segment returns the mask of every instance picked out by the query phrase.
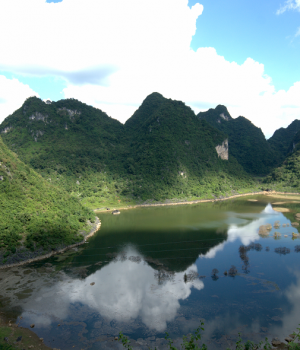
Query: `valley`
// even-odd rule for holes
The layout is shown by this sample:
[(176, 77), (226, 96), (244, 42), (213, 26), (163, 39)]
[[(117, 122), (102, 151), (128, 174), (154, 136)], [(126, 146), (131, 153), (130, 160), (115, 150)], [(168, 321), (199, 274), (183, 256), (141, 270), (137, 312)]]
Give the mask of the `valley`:
[[(47, 103), (35, 97), (30, 98), (0, 125), (0, 257), (1, 273), (0, 309), (4, 317), (0, 331), (12, 337), (20, 333), (28, 346), (32, 343), (26, 329), (34, 323), (34, 344), (47, 348), (78, 348), (97, 349), (109, 343), (110, 348), (118, 348), (118, 342), (112, 342), (121, 330), (127, 333), (134, 348), (166, 347), (163, 334), (166, 329), (178, 345), (183, 334), (194, 329), (200, 314), (209, 330), (203, 339), (218, 350), (226, 343), (234, 344), (238, 330), (244, 330), (244, 337), (259, 341), (262, 337), (289, 334), (296, 326), (296, 317), (291, 308), (298, 299), (293, 293), (293, 284), (299, 284), (298, 276), (284, 266), (298, 265), (299, 241), (298, 224), (300, 181), (299, 157), (300, 123), (296, 119), (289, 127), (278, 129), (268, 141), (260, 130), (244, 117), (233, 119), (224, 105), (197, 115), (182, 102), (164, 98), (160, 93), (153, 93), (146, 98), (130, 119), (123, 125), (100, 110), (73, 99)], [(10, 320), (21, 325), (25, 330), (9, 332), (6, 325)], [(269, 224), (272, 228), (267, 237), (259, 234), (260, 226)], [(247, 334), (245, 323), (258, 330)], [(241, 290), (243, 296), (233, 293), (234, 299), (230, 300), (232, 290)], [(229, 327), (219, 321), (219, 314), (228, 321)], [(110, 215), (114, 209), (120, 209), (121, 215)], [(212, 274), (216, 267), (224, 269), (228, 270)], [(277, 313), (279, 297), (282, 314)], [(254, 309), (258, 319), (253, 320)], [(223, 294), (228, 298), (224, 305)], [(129, 307), (128, 300), (135, 300)]]

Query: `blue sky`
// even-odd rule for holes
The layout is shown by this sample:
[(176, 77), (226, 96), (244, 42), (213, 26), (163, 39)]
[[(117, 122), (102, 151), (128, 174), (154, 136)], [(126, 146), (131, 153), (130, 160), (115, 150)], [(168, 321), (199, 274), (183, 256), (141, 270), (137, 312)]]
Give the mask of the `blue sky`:
[[(300, 25), (300, 13), (296, 11), (288, 11), (278, 16), (276, 12), (285, 1), (233, 0), (228, 1), (220, 0), (189, 0), (189, 6), (199, 3), (204, 6), (203, 14), (197, 19), (197, 30), (191, 42), (191, 49), (196, 50), (200, 47), (214, 47), (219, 55), (224, 56), (226, 60), (234, 61), (241, 65), (249, 57), (264, 64), (266, 74), (270, 76), (277, 90), (283, 89), (287, 90), (296, 81), (300, 81), (300, 36), (294, 37)], [(15, 75), (20, 81), (32, 87), (44, 99), (49, 97), (54, 101), (62, 98), (62, 90), (67, 86), (64, 79), (50, 77), (38, 78)], [(0, 73), (12, 78), (12, 73), (0, 71)], [(47, 3), (59, 3), (63, 0), (48, 0)]]
[(64, 98), (73, 97), (103, 110), (113, 117), (123, 122), (128, 119), (149, 93), (157, 91), (169, 98), (182, 100), (197, 112), (224, 103), (233, 117), (243, 115), (259, 126), (268, 138), (280, 126), (286, 126), (296, 118), (300, 118), (300, 5), (300, 0), (267, 0), (263, 1), (229, 0), (202, 0), (135, 0), (62, 0), (29, 0), (26, 7), (23, 0), (12, 0), (7, 4), (0, 4), (0, 10), (5, 16), (0, 24), (0, 39), (5, 49), (0, 60), (0, 122), (22, 104), (25, 98), (34, 94), (44, 99), (58, 100)]
[[(294, 37), (300, 25), (300, 12), (296, 11), (288, 11), (277, 16), (276, 12), (284, 3), (284, 1), (272, 0), (258, 1), (260, 0), (232, 0), (228, 1), (220, 0), (204, 0), (200, 2), (204, 7), (203, 14), (197, 19), (197, 30), (196, 34), (193, 38), (191, 46), (194, 50), (202, 46), (210, 46), (215, 47), (219, 55), (224, 56), (227, 60), (236, 62), (241, 64), (249, 57), (264, 64), (265, 68), (265, 73), (271, 77), (276, 89), (283, 89), (287, 90), (296, 81), (300, 81), (300, 36)], [(189, 5), (191, 6), (198, 2), (195, 0), (189, 0)]]

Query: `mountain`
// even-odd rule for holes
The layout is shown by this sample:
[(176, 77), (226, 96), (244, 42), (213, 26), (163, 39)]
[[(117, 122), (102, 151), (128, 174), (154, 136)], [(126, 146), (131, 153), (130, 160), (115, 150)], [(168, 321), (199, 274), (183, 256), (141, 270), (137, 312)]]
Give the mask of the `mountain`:
[(91, 206), (103, 205), (103, 199), (115, 200), (118, 193), (116, 182), (120, 185), (119, 177), (126, 172), (120, 159), (126, 157), (126, 136), (124, 132), (124, 125), (108, 116), (100, 110), (92, 107), (73, 99), (68, 99), (48, 104), (35, 97), (28, 98), (21, 108), (4, 120), (0, 127), (0, 132), (6, 145), (17, 153), (21, 160), (31, 166), (50, 182), (63, 188), (80, 198), (90, 197)]
[(178, 200), (226, 195), (252, 188), (256, 186), (233, 156), (228, 157), (227, 136), (222, 132), (209, 125), (206, 121), (198, 119), (192, 110), (181, 102), (168, 99), (157, 93), (153, 93), (144, 100), (140, 107), (124, 125), (108, 116), (100, 110), (73, 99), (63, 100), (47, 104), (35, 97), (27, 99), (21, 108), (6, 118), (0, 126), (0, 132), (6, 145), (17, 153), (21, 160), (32, 167), (50, 182), (67, 190), (70, 194), (79, 198), (84, 205), (93, 208), (128, 204), (150, 200), (158, 201), (167, 199)]
[[(14, 262), (43, 253), (61, 246), (77, 242), (82, 240), (82, 235), (79, 234), (79, 230), (88, 230), (87, 220), (94, 221), (95, 217), (94, 213), (81, 205), (77, 199), (72, 197), (63, 190), (50, 184), (32, 169), (19, 160), (15, 153), (14, 153), (7, 148), (0, 137), (0, 209), (1, 213), (0, 220), (0, 264), (7, 262)], [(30, 250), (35, 252), (31, 253)]]
[(272, 137), (268, 139), (268, 142), (278, 155), (278, 161), (281, 163), (285, 158), (293, 149), (293, 142), (294, 144), (300, 141), (298, 140), (300, 139), (295, 139), (295, 138), (297, 134), (300, 130), (300, 120), (295, 119), (287, 128), (281, 128), (275, 131)]
[[(193, 111), (182, 102), (164, 98), (160, 93), (153, 93), (145, 99), (140, 107), (124, 125), (131, 143), (129, 149), (132, 159), (132, 163), (139, 166), (133, 170), (137, 176), (143, 178), (139, 195), (143, 198), (158, 198), (163, 197), (180, 198), (182, 194), (188, 197), (200, 197), (209, 193), (230, 193), (236, 189), (254, 185), (233, 156), (228, 159), (227, 138), (225, 134), (210, 126), (207, 122), (196, 117)], [(216, 148), (225, 154), (220, 156)]]
[(210, 109), (205, 112), (201, 112), (197, 115), (201, 120), (205, 120), (212, 126), (228, 135), (229, 151), (230, 155), (234, 156), (247, 172), (254, 175), (264, 175), (269, 173), (279, 163), (278, 156), (278, 151), (271, 147), (261, 130), (261, 129), (252, 124), (249, 120), (241, 116), (235, 119), (232, 118), (225, 106), (219, 105), (214, 109)]

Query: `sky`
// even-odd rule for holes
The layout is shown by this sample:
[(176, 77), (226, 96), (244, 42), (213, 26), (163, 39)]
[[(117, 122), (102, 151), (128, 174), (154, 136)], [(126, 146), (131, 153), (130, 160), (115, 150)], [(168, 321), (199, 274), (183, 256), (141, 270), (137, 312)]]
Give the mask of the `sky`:
[(224, 104), (233, 118), (244, 116), (261, 129), (268, 139), (278, 127), (286, 127), (295, 119), (300, 119), (300, 0), (201, 0), (90, 0), (11, 0), (0, 4), (0, 122), (23, 104), (26, 98), (34, 96), (55, 101), (65, 98), (74, 98), (100, 109), (124, 123), (141, 104), (147, 95), (157, 91), (167, 98), (183, 101), (197, 113)]

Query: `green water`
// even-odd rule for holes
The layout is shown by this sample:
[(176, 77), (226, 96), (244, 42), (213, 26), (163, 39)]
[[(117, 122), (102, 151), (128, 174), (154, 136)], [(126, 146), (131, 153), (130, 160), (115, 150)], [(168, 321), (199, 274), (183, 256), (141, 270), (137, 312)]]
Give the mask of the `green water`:
[[(110, 213), (99, 213), (102, 228), (84, 245), (52, 259), (1, 273), (0, 298), (2, 311), (7, 318), (20, 322), (21, 326), (27, 327), (32, 323), (36, 324), (34, 330), (50, 346), (62, 349), (94, 349), (117, 348), (121, 345), (112, 339), (121, 331), (129, 337), (134, 348), (166, 348), (164, 337), (166, 330), (179, 345), (181, 337), (197, 327), (201, 318), (205, 321), (203, 339), (211, 349), (233, 346), (239, 331), (246, 338), (257, 341), (277, 336), (283, 339), (295, 329), (300, 321), (300, 253), (296, 252), (300, 244), (300, 238), (292, 238), (292, 232), (298, 232), (296, 228), (287, 225), (294, 221), (295, 213), (300, 212), (300, 204), (288, 202), (282, 206), (290, 209), (289, 213), (276, 213), (269, 203), (279, 200), (256, 195), (257, 202), (251, 202), (245, 197), (229, 201), (165, 207), (154, 207), (124, 210), (117, 216)], [(280, 227), (272, 229), (268, 237), (259, 237), (258, 226), (268, 223), (272, 224), (280, 220)], [(234, 265), (238, 273), (233, 276), (224, 275)], [(281, 233), (281, 237), (274, 237), (275, 230)], [(219, 271), (216, 275), (212, 275), (213, 268)]]

